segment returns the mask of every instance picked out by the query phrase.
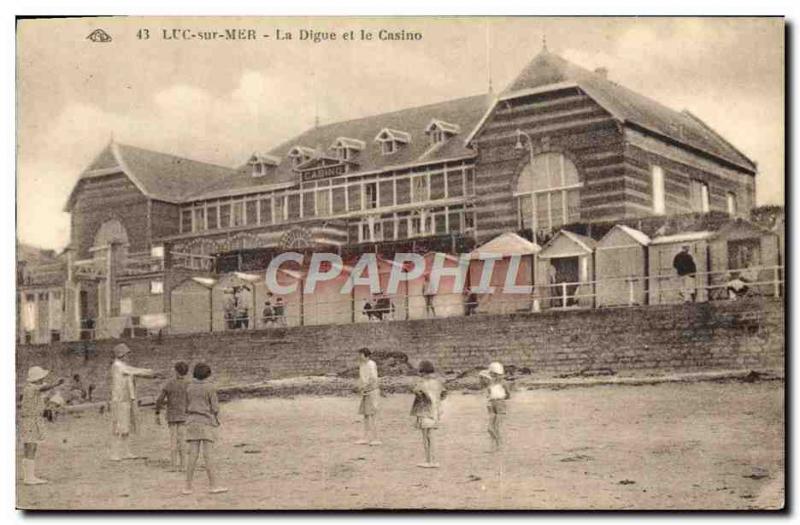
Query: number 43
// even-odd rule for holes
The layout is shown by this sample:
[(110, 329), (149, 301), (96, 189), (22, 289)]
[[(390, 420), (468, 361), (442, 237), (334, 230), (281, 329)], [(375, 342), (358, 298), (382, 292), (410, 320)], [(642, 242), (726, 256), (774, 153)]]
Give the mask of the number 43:
[(142, 40), (146, 40), (150, 38), (149, 31), (149, 29), (143, 28), (138, 30), (136, 34), (138, 39)]

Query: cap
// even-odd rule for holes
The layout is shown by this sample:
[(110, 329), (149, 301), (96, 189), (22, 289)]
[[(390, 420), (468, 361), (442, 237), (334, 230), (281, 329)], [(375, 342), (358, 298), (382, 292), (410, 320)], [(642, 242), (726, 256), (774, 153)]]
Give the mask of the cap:
[(504, 368), (502, 364), (498, 362), (493, 362), (489, 365), (488, 370), (489, 372), (495, 374), (499, 375), (503, 375), (504, 373)]
[(120, 358), (126, 355), (132, 351), (125, 343), (120, 343), (114, 347), (113, 351), (116, 358)]
[(49, 373), (49, 371), (42, 368), (38, 366), (34, 366), (28, 369), (27, 382), (35, 382), (45, 378)]

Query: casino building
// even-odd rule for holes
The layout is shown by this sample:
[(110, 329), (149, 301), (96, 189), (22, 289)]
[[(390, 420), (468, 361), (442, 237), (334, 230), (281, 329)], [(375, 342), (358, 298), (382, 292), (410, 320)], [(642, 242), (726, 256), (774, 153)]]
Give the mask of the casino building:
[[(591, 228), (622, 222), (713, 212), (746, 217), (754, 204), (756, 164), (693, 114), (674, 110), (609, 80), (605, 69), (587, 70), (543, 49), (498, 96), (483, 94), (315, 127), (281, 144), (253, 154), (237, 168), (217, 166), (114, 142), (107, 145), (81, 175), (64, 207), (71, 215), (71, 245), (49, 267), (28, 267), (19, 285), (18, 310), (39, 313), (34, 320), (21, 315), (19, 339), (32, 343), (60, 339), (131, 336), (156, 330), (174, 331), (177, 305), (205, 304), (205, 327), (213, 329), (226, 297), (240, 289), (228, 276), (236, 274), (252, 297), (253, 311), (257, 311), (266, 293), (246, 284), (246, 274), (264, 269), (274, 255), (286, 250), (334, 250), (347, 259), (368, 251), (387, 256), (400, 251), (463, 253), (511, 231), (541, 247), (562, 228), (592, 237)], [(42, 312), (60, 311), (57, 324), (40, 330)]]

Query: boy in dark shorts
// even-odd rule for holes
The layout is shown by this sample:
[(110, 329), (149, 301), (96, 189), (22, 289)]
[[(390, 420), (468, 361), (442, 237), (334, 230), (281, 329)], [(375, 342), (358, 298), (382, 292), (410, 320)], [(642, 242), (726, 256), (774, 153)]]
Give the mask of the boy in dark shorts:
[(187, 396), (188, 400), (187, 409), (186, 439), (189, 449), (186, 473), (186, 485), (182, 494), (191, 494), (193, 489), (192, 485), (196, 464), (202, 448), (206, 472), (210, 483), (209, 493), (214, 494), (227, 492), (227, 488), (220, 487), (216, 481), (213, 457), (214, 443), (217, 439), (217, 428), (220, 424), (218, 419), (219, 407), (216, 388), (208, 379), (211, 375), (211, 369), (206, 363), (199, 363), (194, 366), (193, 374), (194, 380), (187, 386)]
[(166, 404), (167, 410), (166, 417), (170, 435), (170, 457), (172, 469), (180, 471), (185, 468), (185, 455), (184, 451), (187, 399), (187, 376), (189, 368), (187, 363), (180, 361), (175, 364), (176, 377), (165, 384), (156, 402), (155, 410), (156, 422), (159, 426), (161, 422), (160, 415), (161, 410)]

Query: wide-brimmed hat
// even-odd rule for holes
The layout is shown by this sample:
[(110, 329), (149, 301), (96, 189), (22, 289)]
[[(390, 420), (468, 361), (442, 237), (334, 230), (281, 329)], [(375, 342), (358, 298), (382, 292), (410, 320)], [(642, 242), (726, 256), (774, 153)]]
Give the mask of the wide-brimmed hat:
[(114, 355), (117, 359), (123, 357), (132, 351), (125, 343), (120, 343), (115, 346), (113, 350)]
[(39, 381), (49, 375), (49, 371), (38, 366), (34, 366), (28, 369), (27, 382), (35, 382)]
[(504, 373), (504, 368), (502, 364), (498, 362), (493, 362), (489, 365), (488, 370), (489, 372), (495, 374), (499, 375), (503, 375)]

